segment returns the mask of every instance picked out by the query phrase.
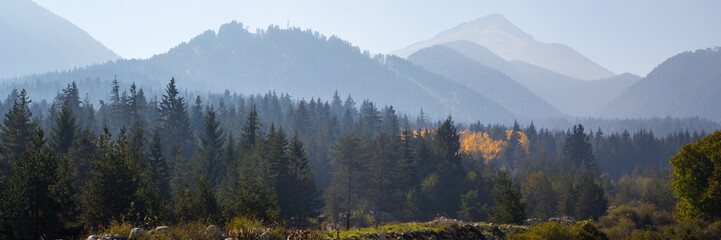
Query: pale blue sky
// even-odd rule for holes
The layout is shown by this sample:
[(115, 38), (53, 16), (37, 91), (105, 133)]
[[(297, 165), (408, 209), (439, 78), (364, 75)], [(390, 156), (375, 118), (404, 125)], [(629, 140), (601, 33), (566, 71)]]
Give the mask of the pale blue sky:
[(179, 0), (33, 0), (39, 4), (74, 23), (121, 56), (127, 58), (146, 58), (165, 51), (208, 29), (217, 30), (221, 24), (236, 20), (252, 28), (264, 28), (272, 24), (284, 26), (289, 22), (291, 26), (313, 29), (327, 36), (336, 35), (374, 53), (387, 53), (433, 36), (437, 33), (463, 22), (494, 13), (502, 14), (513, 23), (540, 41), (566, 44), (592, 60), (617, 73), (630, 72), (644, 76), (662, 61), (680, 52), (721, 45), (721, 1), (681, 1), (659, 0), (625, 1), (618, 0), (586, 1), (484, 1), (477, 0), (449, 1), (402, 0), (336, 1), (274, 1), (207, 0), (201, 1)]

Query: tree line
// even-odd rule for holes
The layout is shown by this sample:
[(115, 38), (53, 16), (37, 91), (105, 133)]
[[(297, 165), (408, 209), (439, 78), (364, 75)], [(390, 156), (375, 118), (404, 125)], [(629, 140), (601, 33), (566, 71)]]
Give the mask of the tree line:
[[(449, 117), (443, 121), (432, 121), (421, 111), (415, 119), (395, 111), (392, 106), (381, 107), (366, 99), (358, 107), (351, 96), (342, 99), (337, 92), (330, 102), (317, 99), (293, 101), (289, 95), (273, 93), (245, 96), (229, 93), (191, 96), (182, 93), (171, 78), (162, 96), (149, 98), (134, 84), (122, 92), (117, 79), (112, 82), (108, 101), (100, 101), (97, 110), (87, 97), (82, 101), (76, 84), (72, 83), (60, 91), (47, 110), (31, 110), (31, 101), (26, 90), (17, 91), (2, 105), (12, 104), (3, 119), (0, 138), (1, 190), (0, 222), (2, 234), (11, 238), (68, 237), (102, 227), (114, 220), (130, 222), (136, 225), (194, 221), (226, 222), (238, 216), (301, 227), (313, 219), (333, 223), (348, 218), (356, 227), (392, 221), (428, 220), (438, 216), (455, 217), (471, 221), (489, 220), (500, 223), (520, 223), (529, 217), (544, 219), (556, 216), (571, 216), (581, 219), (601, 217), (609, 205), (625, 199), (617, 196), (631, 180), (669, 170), (667, 154), (673, 154), (681, 145), (702, 137), (705, 133), (679, 133), (658, 138), (646, 131), (605, 135), (600, 131), (588, 132), (580, 124), (566, 131), (536, 130), (533, 124), (522, 129), (517, 122), (511, 127), (474, 123), (466, 127)], [(508, 141), (499, 159), (491, 161), (461, 151), (459, 129), (489, 133), (490, 138)], [(665, 196), (644, 196), (644, 201), (669, 204)], [(529, 140), (529, 148), (521, 147), (521, 134)], [(627, 195), (641, 195), (642, 190), (630, 191)], [(670, 185), (660, 182), (660, 189), (670, 189)]]

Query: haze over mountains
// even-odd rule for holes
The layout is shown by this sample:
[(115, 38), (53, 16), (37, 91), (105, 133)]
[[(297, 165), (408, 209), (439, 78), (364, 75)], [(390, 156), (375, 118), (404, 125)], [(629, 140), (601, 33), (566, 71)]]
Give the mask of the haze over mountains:
[(516, 82), (503, 73), (489, 67), (487, 67), (449, 48), (442, 46), (436, 46), (420, 50), (408, 57), (409, 61), (433, 72), (463, 84), (497, 102), (510, 111), (520, 116), (540, 118), (557, 118), (564, 115), (559, 110), (539, 97), (522, 85)]
[(612, 102), (601, 110), (602, 115), (611, 117), (638, 118), (646, 118), (656, 116), (670, 116), (687, 117), (698, 116), (708, 118), (714, 121), (721, 121), (721, 82), (721, 47), (711, 48), (681, 53), (666, 60), (645, 77), (632, 86)]
[(0, 4), (0, 33), (2, 33), (0, 48), (0, 78), (5, 78), (28, 74), (59, 70), (65, 70), (96, 63), (101, 63), (120, 58), (116, 54), (94, 39), (87, 33), (70, 22), (29, 0), (2, 0)]
[[(679, 55), (665, 62), (645, 78), (629, 74), (616, 75), (564, 45), (540, 43), (499, 15), (490, 15), (443, 32), (433, 39), (415, 44), (396, 53), (409, 59), (379, 55), (373, 56), (350, 43), (336, 37), (326, 37), (310, 30), (284, 29), (274, 26), (251, 33), (240, 23), (234, 22), (222, 25), (217, 33), (209, 30), (170, 50), (147, 59), (107, 61), (118, 57), (73, 24), (28, 1), (10, 0), (0, 11), (10, 12), (10, 8), (35, 14), (3, 14), (0, 28), (12, 29), (9, 23), (33, 22), (19, 16), (34, 16), (52, 23), (31, 25), (26, 30), (36, 35), (27, 36), (14, 32), (0, 49), (15, 53), (1, 56), (0, 70), (37, 73), (0, 82), (1, 94), (5, 94), (13, 88), (27, 88), (34, 99), (50, 99), (69, 82), (76, 81), (92, 101), (106, 99), (109, 82), (116, 77), (123, 85), (134, 81), (149, 91), (160, 89), (172, 77), (191, 94), (206, 91), (218, 92), (228, 90), (245, 94), (272, 92), (287, 93), (296, 98), (323, 98), (327, 101), (336, 89), (342, 96), (351, 95), (358, 104), (366, 98), (380, 105), (393, 105), (397, 110), (416, 115), (421, 109), (433, 119), (442, 119), (449, 115), (462, 121), (478, 121), (489, 123), (551, 119), (555, 121), (577, 117), (625, 118), (684, 117), (705, 117), (719, 122), (721, 110), (715, 106), (719, 98), (712, 94), (719, 86), (717, 49)], [(64, 46), (18, 43), (23, 39), (54, 39)], [(96, 59), (70, 65), (70, 59), (92, 55)], [(47, 72), (57, 69), (69, 69), (94, 62), (104, 63), (61, 72)], [(45, 62), (65, 65), (61, 67), (49, 67)], [(5, 50), (14, 43), (24, 47)], [(48, 30), (47, 25), (64, 31)], [(43, 58), (32, 54), (48, 55)], [(13, 66), (19, 64), (27, 68)]]
[(612, 77), (614, 73), (592, 61), (569, 47), (562, 44), (537, 42), (534, 38), (517, 27), (500, 14), (492, 14), (472, 21), (463, 23), (455, 27), (442, 32), (430, 39), (416, 43), (391, 53), (405, 58), (420, 49), (436, 45), (463, 40), (473, 42), (486, 47), (497, 55), (507, 60), (519, 60), (535, 65), (572, 77), (585, 80), (593, 80)]
[[(279, 93), (287, 93), (296, 98), (309, 98), (325, 97), (327, 101), (337, 89), (341, 95), (351, 94), (357, 103), (367, 98), (381, 106), (393, 105), (396, 109), (415, 114), (422, 109), (434, 119), (440, 119), (450, 115), (466, 121), (479, 120), (486, 122), (512, 121), (517, 117), (495, 102), (464, 85), (429, 72), (400, 58), (379, 56), (372, 57), (346, 42), (335, 37), (328, 38), (310, 30), (290, 29), (281, 29), (277, 26), (255, 33), (248, 32), (241, 23), (234, 22), (221, 26), (219, 32), (208, 31), (164, 53), (145, 60), (121, 60), (61, 73), (52, 73), (16, 78), (16, 82), (34, 82), (36, 78), (47, 83), (42, 86), (62, 86), (63, 82), (77, 81), (81, 89), (104, 89), (115, 76), (123, 83), (135, 82), (142, 86), (160, 89), (173, 76), (181, 87), (193, 90), (222, 92), (227, 89), (247, 94), (275, 91)], [(91, 92), (91, 99), (105, 99), (107, 94), (103, 92)], [(32, 89), (31, 93), (41, 92), (41, 89)]]
[(454, 50), (481, 64), (502, 72), (566, 114), (577, 116), (595, 116), (600, 109), (618, 96), (641, 77), (631, 74), (623, 74), (605, 79), (590, 81), (580, 80), (521, 61), (507, 61), (484, 47), (468, 41), (454, 41), (442, 45)]

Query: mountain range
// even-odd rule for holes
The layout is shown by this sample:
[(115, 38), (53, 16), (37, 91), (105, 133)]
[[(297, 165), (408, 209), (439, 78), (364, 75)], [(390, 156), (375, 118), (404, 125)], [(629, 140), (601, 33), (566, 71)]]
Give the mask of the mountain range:
[(515, 81), (526, 87), (531, 91), (564, 113), (574, 116), (596, 116), (599, 110), (618, 96), (641, 77), (626, 73), (608, 78), (591, 81), (586, 81), (570, 77), (535, 65), (520, 61), (508, 61), (495, 54), (485, 47), (469, 41), (454, 41), (442, 45), (454, 50), (483, 65), (497, 70), (505, 74)]
[[(91, 100), (107, 99), (110, 80), (117, 79), (125, 86), (134, 81), (149, 92), (158, 93), (172, 76), (187, 94), (229, 90), (244, 94), (275, 91), (301, 98), (330, 97), (336, 90), (357, 100), (368, 99), (380, 105), (392, 105), (398, 110), (412, 114), (422, 110), (433, 119), (441, 119), (449, 115), (464, 121), (507, 122), (515, 120), (570, 119), (574, 117), (627, 118), (680, 117), (705, 117), (718, 122), (721, 118), (721, 110), (716, 106), (721, 67), (718, 48), (683, 53), (669, 59), (644, 78), (630, 74), (616, 75), (563, 45), (540, 43), (499, 15), (490, 15), (439, 33), (435, 38), (412, 45), (395, 53), (407, 59), (390, 55), (371, 55), (348, 42), (333, 36), (327, 37), (317, 32), (295, 28), (282, 29), (276, 26), (250, 33), (241, 23), (234, 22), (222, 25), (217, 32), (209, 30), (169, 50), (147, 59), (121, 59), (74, 25), (29, 1), (11, 0), (1, 3), (0, 14), (0, 29), (16, 34), (8, 38), (8, 46), (20, 45), (10, 51), (1, 45), (0, 50), (13, 53), (1, 56), (0, 74), (20, 75), (32, 72), (36, 74), (7, 78), (0, 83), (0, 89), (27, 88), (34, 99), (51, 99), (67, 83), (75, 81)], [(49, 67), (45, 61), (55, 64), (71, 62), (52, 58), (57, 55), (76, 60), (80, 56), (96, 56), (84, 64), (97, 63), (83, 67)], [(547, 61), (572, 62), (567, 69), (555, 66)], [(47, 53), (43, 61), (27, 62), (37, 58), (38, 51)], [(36, 43), (36, 39), (54, 39), (57, 43)], [(12, 13), (9, 8), (34, 14)], [(549, 53), (530, 57), (534, 51)], [(24, 15), (37, 16), (37, 20), (31, 21)], [(63, 31), (45, 29), (50, 26)], [(27, 45), (18, 42), (27, 38)], [(13, 68), (14, 64), (24, 65)], [(59, 48), (64, 43), (72, 43)]]
[(495, 54), (506, 60), (516, 60), (528, 63), (575, 78), (585, 80), (594, 80), (612, 77), (617, 75), (587, 58), (566, 45), (554, 43), (543, 43), (534, 39), (532, 35), (526, 33), (517, 27), (500, 14), (492, 14), (472, 21), (463, 23), (457, 26), (439, 33), (430, 39), (416, 43), (391, 53), (402, 57), (406, 57), (421, 49), (436, 45), (464, 40), (472, 42), (487, 48)]
[(635, 118), (645, 118), (659, 116), (691, 117), (695, 116), (708, 118), (714, 121), (721, 121), (721, 87), (721, 48), (717, 47), (680, 53), (664, 61), (645, 77), (630, 87), (618, 97), (601, 110), (600, 115), (612, 117)]
[(497, 70), (483, 65), (449, 48), (442, 46), (436, 46), (420, 50), (407, 57), (409, 61), (428, 70), (463, 84), (500, 104), (505, 108), (519, 116), (524, 116), (528, 118), (557, 118), (564, 115), (559, 110), (542, 99), (522, 85), (513, 80), (503, 73)]
[(60, 70), (65, 70), (108, 61), (118, 59), (119, 56), (94, 39), (86, 32), (65, 19), (29, 0), (1, 0), (0, 5), (0, 31), (2, 40), (0, 46), (0, 78), (6, 78), (29, 74)]
[[(31, 87), (30, 93), (53, 94), (41, 92), (48, 86), (61, 86), (71, 81), (77, 81), (80, 89), (110, 89), (109, 81), (115, 78), (124, 83), (135, 82), (142, 87), (161, 89), (172, 76), (182, 88), (199, 91), (220, 91), (229, 90), (247, 94), (275, 91), (299, 98), (330, 97), (336, 90), (343, 94), (350, 94), (358, 102), (363, 99), (370, 99), (380, 106), (392, 105), (398, 110), (408, 113), (417, 113), (422, 110), (434, 119), (442, 119), (449, 115), (465, 121), (502, 122), (513, 121), (517, 116), (480, 93), (457, 82), (430, 72), (401, 58), (390, 56), (372, 56), (347, 42), (336, 37), (326, 37), (310, 30), (282, 29), (276, 26), (253, 33), (247, 31), (241, 23), (233, 22), (221, 26), (217, 33), (211, 30), (205, 32), (163, 54), (159, 54), (144, 60), (119, 60), (63, 72), (32, 75), (15, 79), (15, 83), (30, 83), (42, 81), (42, 85), (24, 84)], [(107, 99), (107, 91), (89, 91), (91, 99)]]

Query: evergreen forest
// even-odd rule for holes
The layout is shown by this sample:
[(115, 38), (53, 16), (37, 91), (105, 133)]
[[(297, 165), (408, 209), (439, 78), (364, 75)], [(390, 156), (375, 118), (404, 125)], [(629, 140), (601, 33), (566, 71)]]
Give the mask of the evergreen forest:
[[(388, 229), (383, 226), (411, 226), (403, 223), (417, 223), (425, 231), (439, 232), (468, 223), (480, 223), (489, 230), (480, 234), (510, 239), (648, 239), (721, 238), (719, 183), (721, 133), (679, 131), (660, 135), (642, 128), (608, 132), (574, 123), (559, 131), (511, 122), (503, 124), (457, 121), (451, 116), (433, 120), (424, 113), (397, 112), (393, 106), (381, 106), (368, 99), (358, 99), (336, 92), (331, 99), (298, 99), (284, 93), (241, 95), (232, 92), (196, 94), (185, 91), (171, 78), (162, 92), (148, 94), (134, 84), (124, 89), (116, 79), (105, 89), (93, 89), (106, 93), (106, 99), (88, 99), (74, 82), (59, 90), (51, 103), (36, 104), (30, 91), (15, 89), (0, 105), (3, 114), (0, 126), (0, 239), (81, 239), (105, 233), (120, 234), (125, 238), (156, 239), (149, 235), (127, 236), (132, 228), (155, 229), (159, 226), (172, 226), (174, 235), (166, 236), (172, 239), (207, 238), (211, 235), (191, 236), (194, 228), (214, 225), (223, 236), (238, 239), (306, 239), (355, 238), (382, 239), (358, 229)], [(424, 225), (430, 222), (443, 222), (443, 227)]]

